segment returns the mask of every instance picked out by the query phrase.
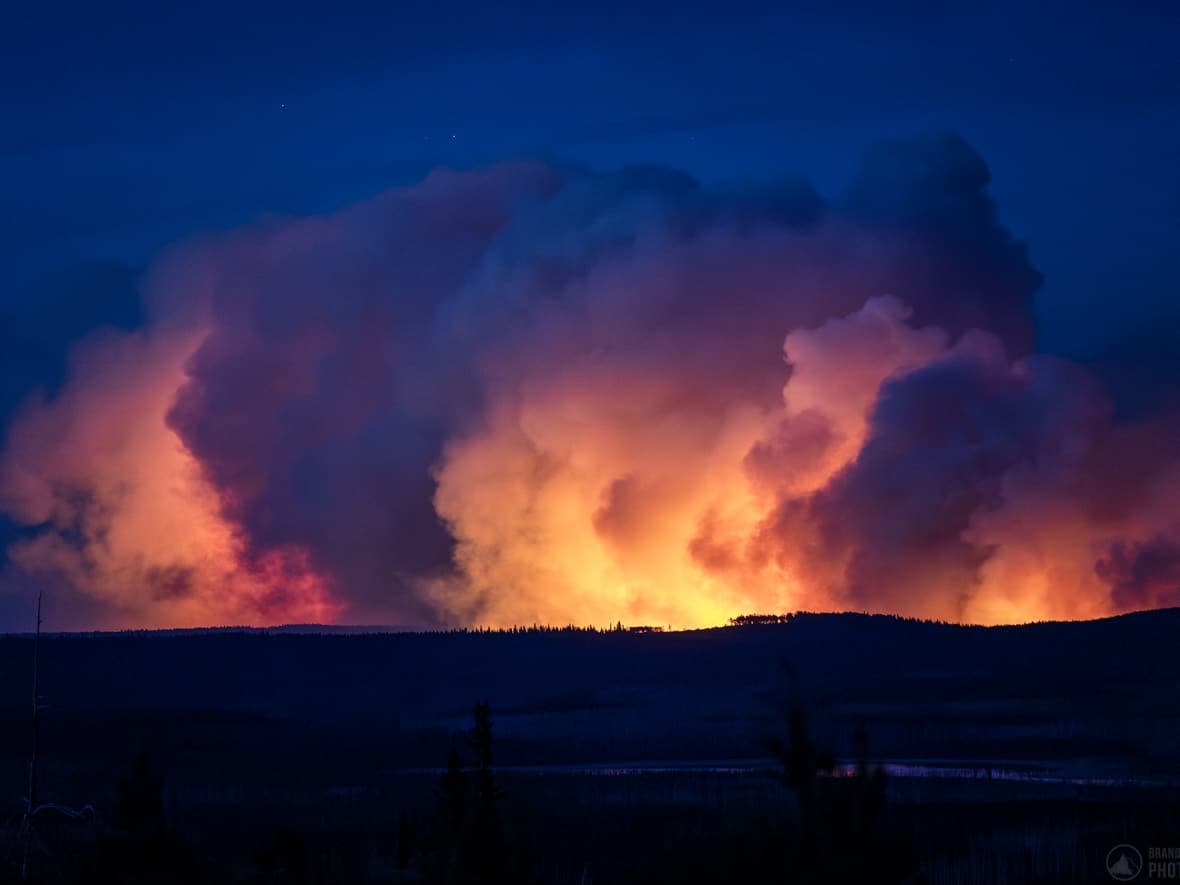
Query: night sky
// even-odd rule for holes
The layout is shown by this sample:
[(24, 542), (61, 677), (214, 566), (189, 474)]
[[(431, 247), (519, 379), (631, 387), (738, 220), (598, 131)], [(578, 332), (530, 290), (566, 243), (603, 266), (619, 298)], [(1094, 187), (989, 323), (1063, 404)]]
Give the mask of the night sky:
[[(1086, 616), (1180, 602), (1180, 509), (1137, 490), (1180, 482), (1176, 465), (1180, 266), (1180, 28), (1171, 4), (1006, 4), (945, 10), (942, 4), (730, 5), (710, 14), (679, 4), (534, 5), (50, 4), (9, 4), (0, 15), (0, 263), (0, 420), (8, 432), (0, 465), (0, 627), (21, 626), (35, 589), (49, 590), (57, 624), (75, 627), (326, 620), (414, 623), (657, 620), (683, 626), (717, 622), (753, 606), (873, 609), (984, 622)], [(887, 324), (896, 353), (858, 347)], [(1043, 534), (1038, 549), (1009, 552), (1031, 523)], [(493, 513), (524, 486), (536, 482), (513, 513)], [(643, 405), (622, 418), (614, 410), (630, 389)], [(596, 585), (563, 584), (562, 571), (586, 571)], [(184, 502), (163, 516), (136, 498)], [(649, 445), (683, 473), (674, 483)], [(862, 406), (824, 414), (831, 397)]]

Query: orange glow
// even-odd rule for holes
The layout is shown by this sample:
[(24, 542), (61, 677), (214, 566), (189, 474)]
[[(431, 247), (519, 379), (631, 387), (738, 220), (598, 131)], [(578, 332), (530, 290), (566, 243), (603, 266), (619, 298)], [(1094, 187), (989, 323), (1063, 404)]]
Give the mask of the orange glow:
[(754, 207), (645, 174), (610, 177), (525, 162), (469, 172), (443, 172), (329, 216), (284, 220), (180, 245), (157, 261), (143, 286), (150, 322), (141, 333), (94, 336), (75, 350), (66, 385), (51, 398), (33, 399), (9, 425), (0, 464), (0, 511), (23, 528), (0, 578), (0, 593), (40, 586), (78, 600), (79, 623), (132, 627), (337, 621), (425, 624), (646, 624), (701, 628), (750, 612), (865, 610), (987, 624), (1101, 615), (1180, 602), (1180, 421), (1163, 407), (1149, 419), (1118, 419), (1099, 378), (1088, 367), (1034, 352), (1028, 306), (1039, 277), (995, 217), (982, 162), (962, 144), (935, 144), (945, 162), (913, 162), (920, 180), (879, 183), (908, 208), (910, 187), (937, 195), (928, 205), (965, 215), (950, 241), (904, 218), (843, 216), (837, 205), (806, 226), (747, 218)]
[[(455, 574), (418, 581), (417, 590), (452, 621), (500, 626), (524, 623), (650, 623), (681, 628), (717, 625), (742, 612), (863, 608), (845, 589), (854, 549), (826, 542), (822, 528), (796, 506), (827, 489), (861, 456), (869, 430), (868, 417), (884, 382), (950, 354), (967, 353), (1008, 366), (999, 344), (978, 332), (950, 347), (942, 330), (909, 326), (907, 308), (894, 298), (875, 298), (854, 314), (785, 335), (782, 396), (776, 404), (703, 388), (691, 389), (658, 362), (596, 353), (566, 360), (560, 370), (506, 387), (494, 398), (482, 428), (449, 440), (436, 466), (435, 508), (456, 539)], [(78, 350), (71, 381), (53, 401), (30, 402), (13, 426), (0, 472), (4, 509), (20, 522), (42, 529), (9, 548), (11, 560), (28, 573), (61, 582), (107, 607), (115, 624), (136, 627), (333, 622), (347, 604), (300, 547), (257, 548), (225, 514), (222, 498), (165, 420), (202, 333), (173, 331), (147, 335), (107, 335)], [(1175, 516), (1180, 476), (1162, 482), (1132, 514), (1113, 522), (1095, 519), (1050, 477), (1027, 465), (1006, 477), (1003, 504), (974, 514), (961, 539), (988, 552), (967, 584), (952, 563), (930, 555), (902, 594), (884, 595), (874, 610), (988, 624), (1102, 616), (1118, 610), (1093, 565), (1110, 536), (1146, 539)]]
[[(772, 556), (759, 549), (768, 522), (783, 499), (800, 499), (824, 486), (856, 457), (865, 441), (867, 413), (885, 379), (947, 353), (946, 336), (938, 329), (911, 329), (901, 302), (878, 297), (854, 315), (786, 336), (785, 352), (792, 369), (780, 406), (767, 409), (753, 402), (729, 401), (721, 407), (707, 395), (679, 397), (673, 381), (593, 357), (522, 387), (500, 401), (485, 430), (449, 444), (439, 469), (436, 505), (459, 541), (457, 559), (462, 579), (433, 582), (430, 589), (440, 604), (462, 619), (495, 625), (542, 622), (608, 623), (615, 620), (689, 627), (716, 625), (741, 612), (849, 608), (840, 591), (846, 561), (817, 555), (805, 527)], [(992, 623), (1106, 614), (1110, 607), (1081, 548), (1046, 527), (1038, 550), (1027, 533), (1013, 539), (984, 568), (984, 586), (973, 590), (967, 609), (954, 608), (955, 588), (904, 613)], [(791, 435), (810, 428), (823, 428), (827, 445), (796, 445)], [(976, 336), (961, 346), (986, 350), (994, 346)], [(933, 561), (927, 580), (936, 585), (940, 576)], [(980, 526), (975, 531), (981, 537), (999, 529)]]
[(118, 626), (144, 627), (332, 621), (339, 609), (324, 579), (312, 570), (305, 552), (295, 549), (268, 550), (252, 557), (241, 534), (221, 516), (218, 495), (202, 477), (199, 465), (165, 423), (165, 416), (184, 377), (184, 364), (201, 336), (187, 333), (160, 336), (112, 335), (87, 345), (77, 356), (73, 380), (54, 401), (28, 404), (12, 431), (1, 470), (6, 508), (18, 521), (47, 528), (10, 548), (11, 559), (25, 571), (79, 590), (118, 613)]

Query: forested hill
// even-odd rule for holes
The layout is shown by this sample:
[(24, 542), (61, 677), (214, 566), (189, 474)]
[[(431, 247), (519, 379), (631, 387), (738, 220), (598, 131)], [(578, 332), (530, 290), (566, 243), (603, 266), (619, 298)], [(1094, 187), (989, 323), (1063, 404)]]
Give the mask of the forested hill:
[[(490, 699), (509, 759), (620, 758), (754, 755), (761, 736), (791, 693), (803, 698), (836, 743), (852, 722), (867, 722), (878, 750), (893, 755), (1114, 755), (1158, 764), (1180, 756), (1180, 608), (1092, 621), (981, 628), (854, 614), (796, 616), (787, 623), (680, 632), (556, 631), (351, 634), (256, 631), (47, 635), (41, 638), (41, 690), (52, 716), (113, 723), (232, 715), (263, 723), (294, 722), (411, 746), (413, 736), (460, 728), (475, 698)], [(31, 637), (0, 637), (0, 707), (7, 725), (27, 716), (31, 678)]]

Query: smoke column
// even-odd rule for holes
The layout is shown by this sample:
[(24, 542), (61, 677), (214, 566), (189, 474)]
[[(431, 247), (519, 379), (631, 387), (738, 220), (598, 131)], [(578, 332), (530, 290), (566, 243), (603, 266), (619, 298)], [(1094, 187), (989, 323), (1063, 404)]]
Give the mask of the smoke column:
[(141, 283), (148, 324), (136, 333), (96, 332), (77, 346), (68, 382), (52, 395), (33, 395), (9, 425), (0, 462), (0, 509), (24, 529), (8, 553), (0, 593), (9, 602), (40, 586), (75, 600), (79, 627), (335, 621), (420, 624), (649, 623), (702, 627), (748, 611), (855, 609), (987, 623), (1095, 616), (1180, 602), (1180, 419), (1162, 403), (1123, 419), (1099, 372), (1037, 351), (1030, 306), (1040, 278), (1021, 245), (999, 224), (983, 160), (954, 135), (879, 146), (843, 196), (824, 200), (803, 180), (709, 188), (674, 170), (643, 167), (609, 173), (529, 161), (466, 172), (442, 171), (326, 217), (285, 219), (176, 245), (156, 261)]

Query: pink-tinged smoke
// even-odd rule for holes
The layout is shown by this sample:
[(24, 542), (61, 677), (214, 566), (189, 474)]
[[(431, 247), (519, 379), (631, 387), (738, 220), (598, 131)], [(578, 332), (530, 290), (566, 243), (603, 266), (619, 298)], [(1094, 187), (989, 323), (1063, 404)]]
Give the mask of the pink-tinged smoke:
[(184, 364), (200, 337), (197, 333), (160, 331), (152, 334), (103, 334), (77, 350), (73, 364), (73, 378), (52, 402), (33, 400), (13, 424), (0, 474), (5, 511), (18, 523), (41, 528), (35, 535), (14, 544), (7, 553), (13, 565), (54, 590), (84, 594), (104, 609), (100, 626), (193, 626), (214, 623), (270, 623), (291, 618), (314, 621), (333, 618), (341, 607), (328, 591), (328, 582), (310, 567), (306, 551), (295, 546), (277, 546), (253, 554), (238, 527), (223, 519), (221, 495), (204, 477), (200, 464), (164, 420), (185, 375)]
[(175, 247), (146, 275), (143, 294), (153, 320), (137, 334), (99, 335), (79, 346), (71, 379), (52, 399), (32, 399), (10, 426), (0, 469), (0, 507), (27, 531), (8, 553), (8, 589), (47, 585), (74, 596), (96, 622), (135, 625), (345, 620), (385, 623), (603, 623), (716, 624), (742, 612), (848, 608), (990, 623), (1081, 617), (1180, 603), (1180, 458), (1171, 455), (1180, 424), (1167, 410), (1119, 421), (1100, 378), (1082, 366), (1036, 352), (1029, 304), (1040, 279), (1020, 245), (998, 224), (982, 160), (949, 135), (878, 148), (845, 196), (827, 203), (802, 182), (711, 189), (673, 171), (646, 167), (605, 174), (535, 162), (470, 172), (443, 172), (330, 216), (279, 221)]

